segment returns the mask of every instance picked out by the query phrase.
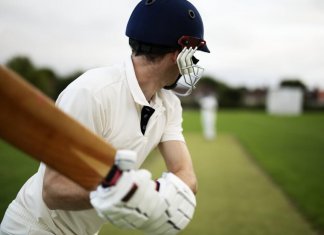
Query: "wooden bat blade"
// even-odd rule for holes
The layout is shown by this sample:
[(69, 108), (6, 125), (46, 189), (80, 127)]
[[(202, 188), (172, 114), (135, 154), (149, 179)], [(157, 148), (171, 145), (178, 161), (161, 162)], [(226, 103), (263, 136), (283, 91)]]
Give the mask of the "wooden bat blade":
[(93, 133), (69, 116), (55, 106), (54, 102), (24, 80), (18, 75), (7, 68), (0, 66), (0, 137), (6, 141), (27, 153), (32, 157), (46, 164), (88, 190), (93, 190), (102, 180), (107, 174), (114, 162), (116, 150), (101, 138)]

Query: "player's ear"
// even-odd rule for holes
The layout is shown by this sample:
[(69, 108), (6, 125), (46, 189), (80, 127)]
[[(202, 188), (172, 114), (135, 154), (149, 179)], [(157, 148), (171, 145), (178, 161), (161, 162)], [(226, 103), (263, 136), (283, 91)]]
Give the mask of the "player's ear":
[(172, 61), (175, 63), (177, 63), (177, 58), (180, 52), (181, 51), (177, 50), (173, 52), (172, 53)]

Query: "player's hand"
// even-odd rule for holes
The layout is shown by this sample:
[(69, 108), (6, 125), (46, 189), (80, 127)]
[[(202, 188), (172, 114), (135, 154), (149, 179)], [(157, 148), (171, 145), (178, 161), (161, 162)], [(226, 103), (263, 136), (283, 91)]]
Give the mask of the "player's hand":
[(98, 213), (100, 217), (106, 219), (119, 228), (128, 229), (135, 229), (140, 227), (150, 218), (158, 218), (166, 209), (167, 205), (166, 203), (156, 190), (156, 183), (151, 178), (151, 173), (146, 170), (134, 170), (136, 159), (136, 153), (134, 159), (134, 152), (118, 152), (116, 158), (117, 172), (120, 168), (122, 171), (116, 173), (112, 173), (109, 182), (106, 183), (108, 187), (102, 185), (98, 186), (97, 190), (90, 193), (90, 199), (91, 203)]
[(167, 235), (176, 234), (185, 228), (189, 223), (193, 217), (196, 205), (196, 200), (195, 196), (189, 187), (179, 178), (175, 175), (171, 173), (164, 173), (161, 178), (158, 179), (159, 187), (159, 192), (160, 196), (164, 198), (167, 202), (168, 206), (167, 210), (157, 219), (151, 219), (143, 225), (140, 229), (144, 231), (148, 234), (161, 235)]

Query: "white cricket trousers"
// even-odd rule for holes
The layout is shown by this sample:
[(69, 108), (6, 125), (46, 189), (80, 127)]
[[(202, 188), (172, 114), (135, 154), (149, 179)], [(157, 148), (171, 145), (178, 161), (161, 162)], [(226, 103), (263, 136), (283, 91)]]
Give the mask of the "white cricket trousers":
[(205, 139), (210, 140), (214, 139), (216, 136), (215, 129), (215, 125), (216, 117), (215, 110), (202, 110), (201, 113), (201, 119), (203, 131), (203, 136), (204, 134)]

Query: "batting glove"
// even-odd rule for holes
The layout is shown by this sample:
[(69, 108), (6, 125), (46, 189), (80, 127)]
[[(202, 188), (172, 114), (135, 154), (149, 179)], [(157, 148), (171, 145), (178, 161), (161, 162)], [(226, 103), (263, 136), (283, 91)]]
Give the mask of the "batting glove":
[(156, 219), (151, 219), (143, 225), (140, 229), (144, 231), (148, 234), (161, 235), (169, 235), (176, 234), (185, 228), (189, 223), (193, 217), (196, 205), (196, 200), (195, 196), (192, 191), (182, 180), (172, 173), (164, 173), (161, 178), (157, 179), (159, 186), (159, 193), (162, 198), (167, 202), (168, 206), (167, 210), (160, 217)]
[(156, 190), (156, 183), (151, 178), (151, 173), (146, 170), (133, 170), (136, 162), (136, 153), (128, 151), (124, 152), (122, 151), (117, 153), (116, 160), (116, 165), (108, 177), (110, 181), (97, 187), (97, 190), (90, 193), (90, 201), (93, 206), (99, 215), (101, 217), (109, 221), (116, 226), (123, 229), (135, 229), (141, 227), (150, 218), (158, 218), (166, 210), (167, 206), (166, 201), (164, 201)]

